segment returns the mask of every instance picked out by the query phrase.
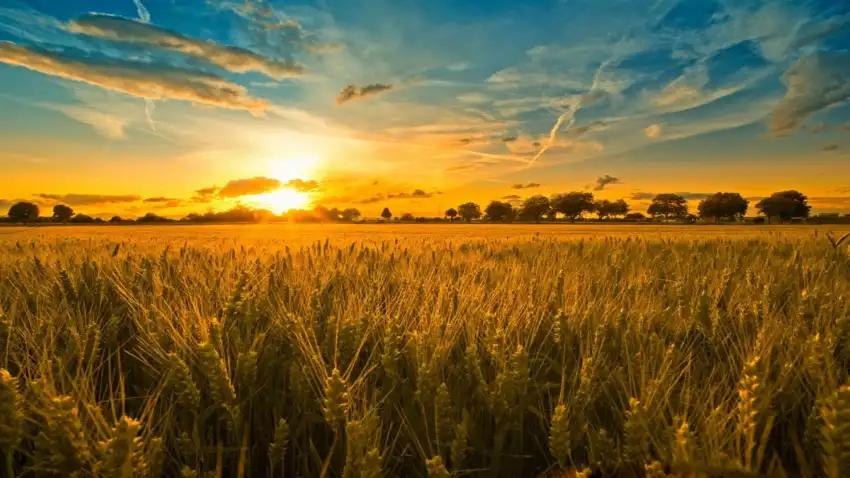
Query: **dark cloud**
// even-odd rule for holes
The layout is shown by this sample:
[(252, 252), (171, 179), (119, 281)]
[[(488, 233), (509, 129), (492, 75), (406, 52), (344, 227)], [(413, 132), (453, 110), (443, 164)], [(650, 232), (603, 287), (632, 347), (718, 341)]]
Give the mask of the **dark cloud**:
[(502, 141), (507, 143), (508, 142), (513, 142), (517, 141), (518, 137), (516, 136), (508, 136), (502, 138)]
[(826, 108), (839, 104), (850, 98), (850, 84), (847, 80), (850, 75), (850, 52), (830, 52), (821, 51), (798, 59), (785, 74), (785, 81), (787, 88), (785, 96), (775, 107), (772, 115), (770, 128), (774, 136), (786, 136), (792, 133), (811, 115)]
[(127, 203), (140, 201), (141, 197), (137, 195), (111, 195), (89, 194), (54, 194), (38, 193), (33, 196), (43, 200), (66, 204), (72, 206), (99, 205), (108, 204)]
[(531, 182), (524, 184), (520, 184), (520, 183), (512, 185), (513, 190), (514, 189), (524, 189), (537, 188), (541, 186), (541, 184), (532, 182)]
[(382, 201), (386, 199), (384, 195), (380, 194), (377, 194), (372, 196), (368, 198), (357, 201), (360, 204), (371, 204), (376, 203)]
[(568, 133), (574, 136), (581, 136), (590, 132), (597, 130), (601, 130), (606, 128), (607, 124), (603, 121), (594, 121), (592, 123), (571, 128)]
[(195, 191), (195, 192), (198, 196), (205, 197), (211, 196), (216, 194), (219, 190), (219, 188), (215, 186), (211, 186), (213, 187), (203, 188)]
[(318, 182), (313, 180), (292, 179), (282, 186), (284, 187), (293, 189), (299, 192), (310, 192), (318, 190), (320, 186)]
[(433, 197), (436, 195), (441, 194), (440, 192), (436, 192), (430, 193), (425, 191), (421, 189), (416, 189), (409, 193), (388, 194), (387, 199), (424, 199)]
[(250, 97), (244, 87), (231, 83), (220, 77), (197, 71), (168, 66), (112, 59), (71, 56), (66, 52), (60, 53), (0, 41), (0, 63), (22, 67), (48, 75), (85, 83), (142, 98), (157, 100), (170, 99), (188, 101), (203, 105), (232, 109), (247, 110), (255, 114), (261, 114), (271, 107), (267, 102)]
[(182, 201), (178, 199), (173, 199), (165, 202), (159, 203), (155, 206), (155, 209), (166, 209), (179, 207), (183, 205)]
[[(704, 199), (714, 193), (692, 192), (675, 192), (671, 194), (675, 194), (681, 196), (687, 200), (700, 200)], [(651, 200), (658, 194), (650, 192), (633, 192), (629, 197), (630, 200), (637, 201)]]
[(246, 49), (218, 44), (212, 41), (193, 38), (151, 24), (116, 16), (100, 14), (89, 14), (72, 21), (67, 28), (72, 32), (120, 42), (139, 44), (154, 48), (173, 51), (213, 64), (234, 73), (257, 72), (276, 79), (282, 79), (302, 75), (304, 68), (290, 60), (279, 60), (265, 57)]
[(336, 99), (337, 104), (340, 105), (353, 100), (375, 95), (393, 90), (395, 86), (391, 84), (385, 84), (377, 83), (363, 86), (359, 86), (352, 84), (347, 85), (338, 95)]
[(218, 196), (222, 198), (235, 198), (244, 196), (257, 195), (266, 193), (280, 189), (283, 185), (279, 180), (271, 178), (261, 177), (254, 177), (245, 179), (231, 180), (223, 187), (218, 192)]
[(604, 190), (606, 186), (612, 184), (616, 184), (621, 181), (617, 178), (606, 174), (606, 175), (597, 178), (594, 188), (595, 191), (599, 191)]
[(836, 151), (840, 149), (840, 145), (836, 143), (831, 143), (823, 145), (820, 149), (822, 151), (827, 152)]
[(427, 192), (422, 189), (415, 189), (409, 193), (408, 192), (385, 194), (377, 194), (367, 198), (357, 201), (360, 204), (371, 204), (387, 200), (418, 199), (427, 199), (443, 193), (438, 191), (432, 192)]
[(168, 203), (174, 201), (180, 201), (180, 200), (176, 198), (160, 197), (153, 197), (149, 198), (145, 198), (142, 202), (147, 203)]
[(505, 195), (507, 196), (503, 196), (499, 199), (511, 201), (521, 200), (521, 196), (517, 195)]

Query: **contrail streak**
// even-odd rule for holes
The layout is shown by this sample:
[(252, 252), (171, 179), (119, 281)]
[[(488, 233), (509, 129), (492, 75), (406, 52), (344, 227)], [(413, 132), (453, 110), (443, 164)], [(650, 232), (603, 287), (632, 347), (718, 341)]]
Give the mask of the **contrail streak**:
[[(153, 117), (153, 113), (155, 109), (155, 105), (154, 101), (148, 98), (145, 98), (145, 112), (148, 123), (153, 131), (157, 133), (156, 125)], [(151, 16), (149, 12), (142, 2), (141, 0), (133, 0), (136, 6), (139, 18), (144, 23), (151, 23)]]
[(141, 21), (145, 23), (150, 23), (151, 17), (149, 12), (143, 4), (141, 0), (133, 0), (137, 8), (138, 14)]
[(153, 117), (153, 113), (155, 109), (155, 105), (154, 101), (148, 98), (145, 98), (145, 111), (148, 123), (153, 131), (157, 132), (156, 124)]

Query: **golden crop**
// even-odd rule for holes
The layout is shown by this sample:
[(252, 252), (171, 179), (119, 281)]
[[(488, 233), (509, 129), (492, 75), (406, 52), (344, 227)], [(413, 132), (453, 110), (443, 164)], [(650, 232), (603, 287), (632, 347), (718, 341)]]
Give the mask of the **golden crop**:
[(850, 477), (850, 254), (832, 245), (817, 228), (637, 226), (374, 226), (77, 227), (0, 231), (0, 447), (5, 459), (5, 476), (441, 477), (456, 476), (756, 476)]

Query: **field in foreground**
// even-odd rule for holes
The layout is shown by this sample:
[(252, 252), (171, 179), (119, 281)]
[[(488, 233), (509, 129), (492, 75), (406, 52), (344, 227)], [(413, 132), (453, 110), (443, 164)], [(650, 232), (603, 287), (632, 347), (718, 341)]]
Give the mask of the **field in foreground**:
[(616, 477), (664, 476), (664, 466), (680, 471), (676, 476), (744, 476), (756, 472), (772, 476), (849, 476), (850, 456), (850, 258), (827, 241), (824, 228), (604, 226), (373, 226), (66, 227), (0, 230), (0, 366), (9, 371), (0, 375), (0, 450), (5, 456), (5, 476), (322, 476), (559, 476), (559, 470), (589, 470)]

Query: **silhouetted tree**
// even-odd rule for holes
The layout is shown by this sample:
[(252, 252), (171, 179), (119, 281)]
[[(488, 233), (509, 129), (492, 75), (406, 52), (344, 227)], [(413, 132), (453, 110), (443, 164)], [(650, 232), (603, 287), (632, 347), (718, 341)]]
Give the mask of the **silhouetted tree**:
[(8, 212), (8, 217), (14, 221), (23, 222), (35, 221), (39, 218), (40, 211), (37, 205), (29, 202), (19, 202), (13, 205), (12, 205)]
[(535, 195), (524, 200), (520, 210), (520, 217), (526, 220), (532, 220), (538, 223), (540, 222), (542, 217), (549, 214), (552, 210), (550, 200), (542, 195)]
[(69, 222), (71, 223), (80, 224), (94, 223), (96, 220), (92, 217), (85, 214), (77, 214), (71, 218)]
[(625, 215), (625, 219), (629, 220), (638, 221), (642, 221), (646, 219), (646, 217), (643, 213), (637, 212), (632, 212), (634, 213), (629, 213)]
[[(115, 224), (120, 223), (124, 220), (119, 216), (113, 216), (109, 221), (109, 222)], [(191, 214), (190, 215), (191, 217)]]
[(600, 220), (601, 220), (610, 216), (615, 212), (615, 204), (609, 200), (600, 200), (594, 202), (594, 211), (597, 215)]
[(400, 219), (402, 221), (408, 222), (412, 222), (415, 220), (415, 216), (411, 213), (403, 213)]
[(445, 211), (445, 216), (449, 217), (451, 223), (454, 219), (458, 215), (458, 211), (454, 208), (450, 208)]
[(688, 204), (684, 197), (674, 194), (658, 194), (652, 201), (647, 211), (650, 216), (657, 217), (663, 217), (666, 221), (672, 218), (681, 219), (686, 217), (688, 213)]
[(74, 214), (74, 210), (70, 207), (66, 205), (58, 204), (53, 207), (53, 220), (60, 222), (68, 222), (72, 218)]
[(380, 216), (386, 220), (390, 220), (388, 219), (392, 218), (392, 214), (390, 210), (389, 209), (385, 207), (382, 212)]
[[(141, 223), (150, 223), (165, 222), (169, 222), (169, 219), (158, 215), (154, 213), (148, 213), (143, 216), (136, 219), (136, 222)], [(238, 208), (233, 208), (236, 209)]]
[(699, 217), (714, 219), (716, 223), (723, 219), (734, 220), (742, 218), (745, 215), (748, 208), (749, 202), (738, 193), (724, 193), (718, 192), (701, 201), (698, 206)]
[(630, 209), (629, 205), (624, 199), (619, 199), (613, 203), (613, 208), (612, 215), (616, 217), (625, 216), (629, 213)]
[(341, 219), (348, 221), (354, 221), (360, 218), (361, 214), (359, 210), (355, 208), (348, 208), (343, 210), (341, 214)]
[(508, 222), (513, 220), (513, 206), (510, 204), (502, 201), (494, 200), (489, 203), (485, 210), (485, 215), (490, 221), (497, 222)]
[(808, 203), (808, 197), (795, 190), (779, 192), (773, 193), (770, 197), (762, 199), (756, 206), (760, 213), (766, 216), (769, 222), (771, 217), (779, 217), (783, 222), (795, 217), (809, 218), (811, 207)]
[(573, 222), (587, 212), (592, 212), (594, 209), (594, 198), (592, 193), (588, 192), (570, 192), (568, 193), (554, 195), (551, 200), (551, 206), (554, 211), (562, 214)]
[(472, 202), (468, 202), (458, 206), (458, 212), (460, 216), (468, 222), (471, 222), (471, 220), (481, 218), (482, 214), (480, 208), (478, 204)]

